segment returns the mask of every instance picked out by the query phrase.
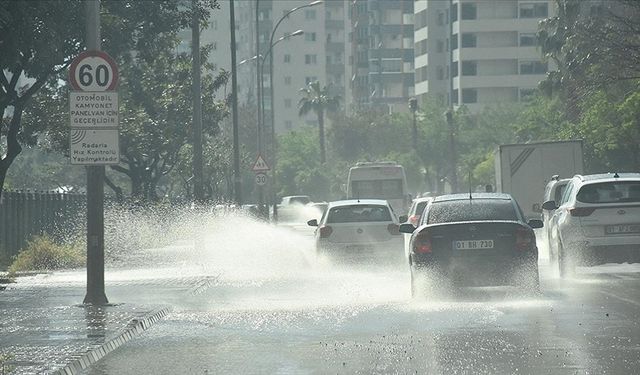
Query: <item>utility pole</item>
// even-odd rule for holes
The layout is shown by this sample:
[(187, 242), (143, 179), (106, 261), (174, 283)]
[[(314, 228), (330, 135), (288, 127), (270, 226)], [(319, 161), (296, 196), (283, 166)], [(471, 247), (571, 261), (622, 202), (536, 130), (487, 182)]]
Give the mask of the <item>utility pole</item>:
[(418, 109), (417, 100), (417, 98), (413, 97), (409, 99), (409, 108), (412, 113), (413, 118), (412, 127), (412, 145), (417, 155), (418, 153), (418, 139), (417, 141), (418, 135), (417, 128), (416, 113)]
[[(263, 142), (264, 138), (263, 133), (263, 117), (262, 112), (263, 110), (261, 102), (262, 102), (263, 80), (262, 70), (260, 62), (260, 22), (259, 18), (260, 12), (260, 1), (256, 0), (255, 4), (256, 6), (255, 20), (256, 32), (256, 55), (258, 59), (256, 63), (257, 79), (257, 128), (257, 132), (258, 138), (257, 143), (258, 155), (262, 157), (263, 151)], [(258, 185), (258, 202), (259, 212), (262, 217), (268, 219), (269, 214), (267, 208), (265, 214), (265, 203), (264, 188), (262, 185)]]
[(237, 75), (236, 50), (235, 25), (234, 0), (230, 0), (229, 4), (230, 8), (230, 21), (231, 43), (231, 64), (232, 70), (231, 74), (232, 82), (232, 110), (233, 132), (233, 155), (234, 177), (234, 184), (235, 202), (239, 208), (242, 204), (241, 189), (240, 161), (239, 146), (238, 111), (237, 88)]
[(194, 191), (194, 197), (196, 202), (201, 203), (204, 201), (203, 174), (202, 126), (202, 111), (201, 88), (201, 69), (200, 46), (200, 25), (199, 21), (198, 0), (192, 0), (192, 55), (193, 59), (192, 66), (193, 111), (193, 161)]
[[(104, 189), (105, 167), (101, 166), (86, 166), (87, 178), (87, 291), (83, 303), (90, 305), (108, 305), (104, 284)], [(85, 4), (86, 20), (86, 44), (88, 50), (101, 50), (100, 24), (100, 0), (86, 0)]]
[(458, 192), (457, 179), (457, 158), (455, 138), (455, 126), (453, 116), (453, 111), (449, 110), (445, 114), (445, 115), (449, 133), (450, 170), (451, 176), (451, 180), (450, 182), (453, 194)]

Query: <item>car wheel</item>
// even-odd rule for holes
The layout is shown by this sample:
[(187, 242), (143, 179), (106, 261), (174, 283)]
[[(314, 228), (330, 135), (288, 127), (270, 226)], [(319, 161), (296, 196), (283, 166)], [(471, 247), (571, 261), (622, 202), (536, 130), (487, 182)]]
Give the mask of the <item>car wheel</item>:
[(561, 278), (566, 278), (570, 277), (574, 274), (575, 270), (575, 265), (574, 261), (571, 256), (568, 252), (566, 248), (559, 241), (558, 246), (558, 261), (559, 273)]

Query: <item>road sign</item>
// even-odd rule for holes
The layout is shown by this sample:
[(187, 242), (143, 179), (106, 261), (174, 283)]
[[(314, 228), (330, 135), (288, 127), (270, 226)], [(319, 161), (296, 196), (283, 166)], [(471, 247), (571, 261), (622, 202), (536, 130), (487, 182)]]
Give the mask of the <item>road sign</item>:
[(268, 171), (271, 169), (263, 158), (262, 155), (258, 155), (258, 156), (252, 168), (252, 171), (257, 172), (263, 172)]
[(260, 186), (264, 186), (265, 185), (267, 181), (267, 177), (265, 173), (260, 172), (255, 174), (255, 181), (256, 185)]
[(72, 128), (70, 134), (70, 154), (71, 164), (80, 165), (110, 165), (119, 163), (119, 138), (117, 129), (86, 129)]
[(118, 81), (118, 70), (115, 61), (107, 54), (101, 51), (84, 51), (77, 56), (71, 63), (69, 71), (69, 78), (71, 86), (76, 90), (81, 91), (90, 91), (95, 92), (112, 91), (116, 88)]
[(70, 94), (70, 123), (72, 128), (109, 128), (118, 129), (118, 93), (109, 91), (103, 92), (92, 92), (72, 91)]

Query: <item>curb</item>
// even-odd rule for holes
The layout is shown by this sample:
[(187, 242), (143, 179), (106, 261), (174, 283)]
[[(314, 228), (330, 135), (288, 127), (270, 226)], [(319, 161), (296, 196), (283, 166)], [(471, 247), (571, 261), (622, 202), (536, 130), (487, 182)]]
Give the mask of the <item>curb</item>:
[(115, 337), (96, 348), (89, 351), (63, 368), (52, 373), (59, 375), (74, 375), (78, 374), (83, 370), (94, 364), (104, 357), (109, 353), (119, 347), (147, 329), (169, 313), (169, 308), (163, 308), (142, 319), (133, 319), (124, 331)]

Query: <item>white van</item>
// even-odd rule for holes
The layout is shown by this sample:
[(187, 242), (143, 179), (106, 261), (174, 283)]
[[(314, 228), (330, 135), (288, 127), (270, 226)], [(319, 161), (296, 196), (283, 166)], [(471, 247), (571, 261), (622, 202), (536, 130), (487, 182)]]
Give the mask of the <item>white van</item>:
[(347, 199), (386, 199), (392, 207), (397, 216), (406, 215), (411, 203), (411, 198), (408, 191), (404, 168), (395, 162), (387, 161), (382, 162), (360, 162), (350, 168), (347, 183)]

